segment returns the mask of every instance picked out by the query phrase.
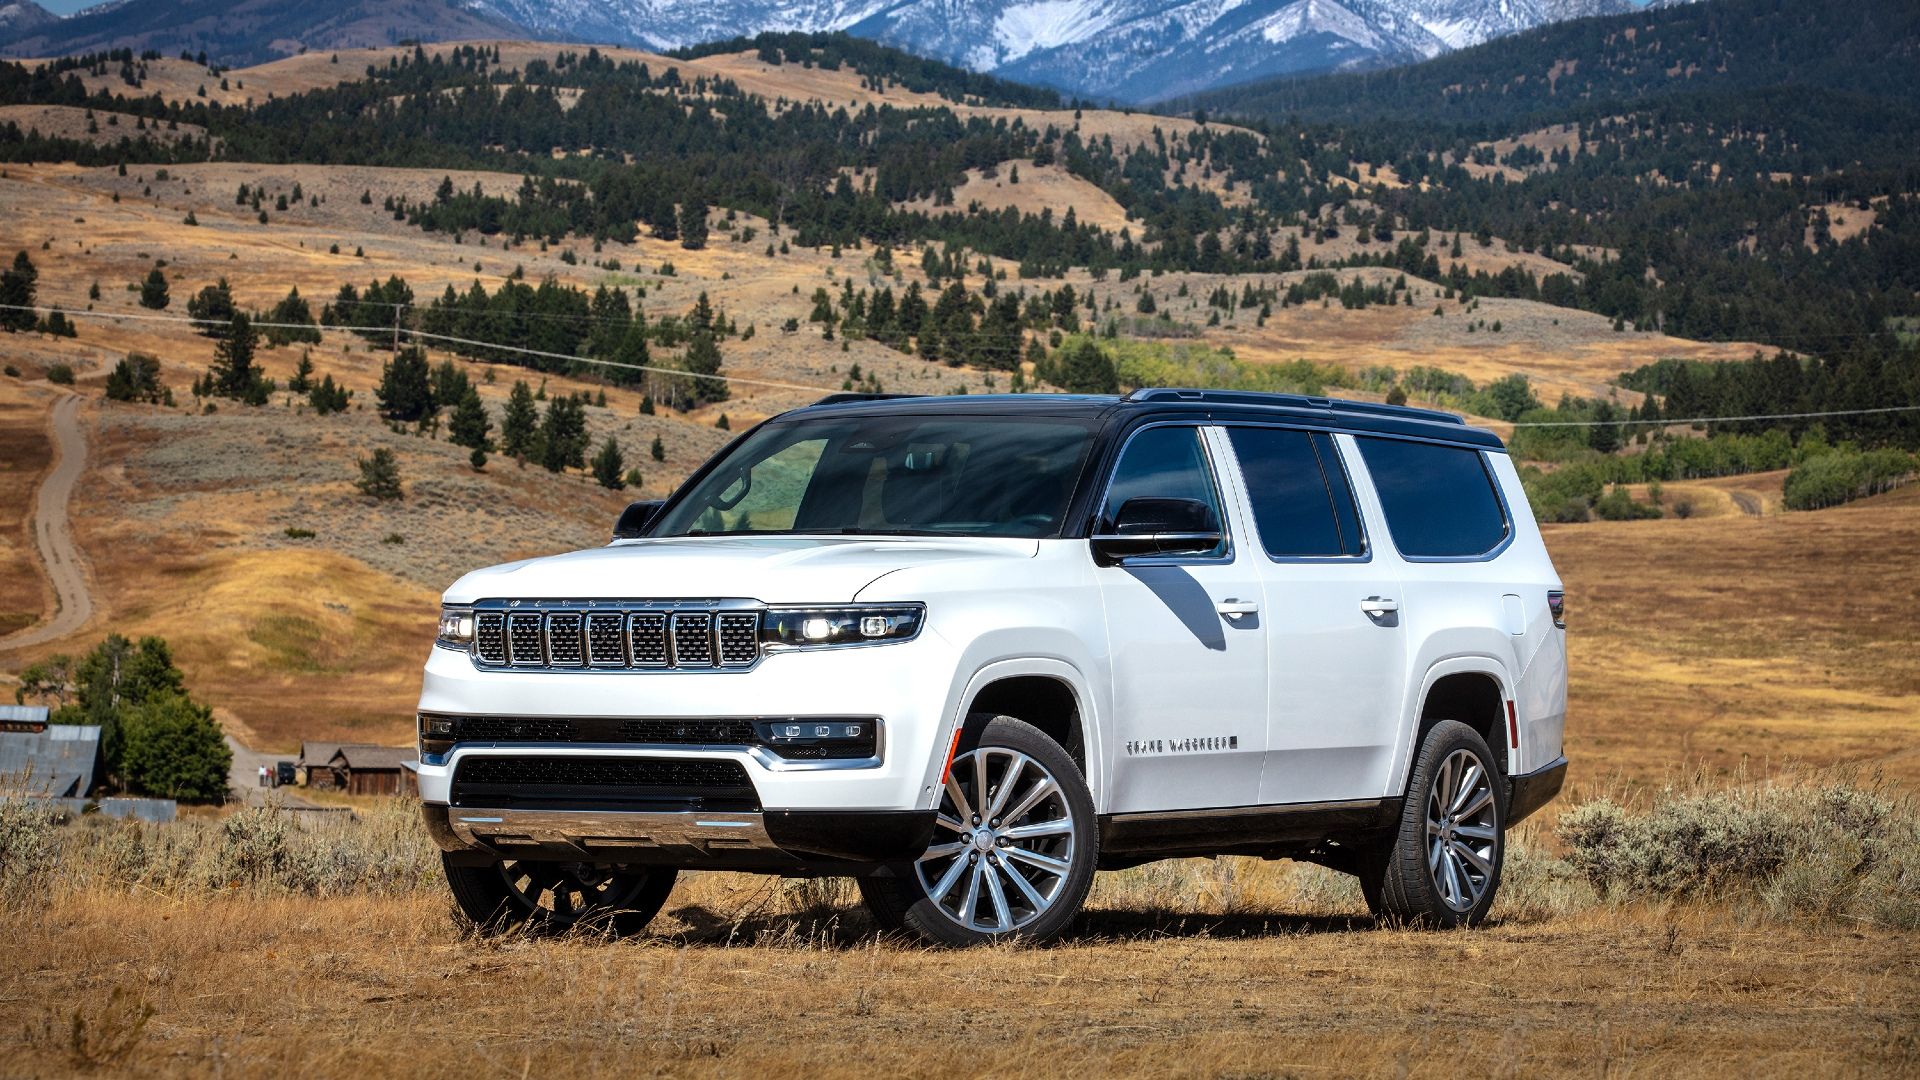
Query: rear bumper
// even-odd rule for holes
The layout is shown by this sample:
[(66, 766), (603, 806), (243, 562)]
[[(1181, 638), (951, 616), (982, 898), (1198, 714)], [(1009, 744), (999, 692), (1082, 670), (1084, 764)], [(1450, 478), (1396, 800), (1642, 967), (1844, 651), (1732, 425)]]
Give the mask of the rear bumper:
[(1563, 756), (1539, 770), (1510, 778), (1511, 790), (1507, 820), (1509, 826), (1522, 821), (1554, 798), (1562, 788), (1568, 766), (1568, 760)]
[(928, 847), (934, 827), (935, 811), (769, 811), (749, 813), (601, 811), (455, 807), (427, 804), (422, 809), (429, 834), (441, 849), (459, 858), (485, 862), (500, 859), (566, 861), (720, 869), (794, 869), (878, 865), (913, 860)]

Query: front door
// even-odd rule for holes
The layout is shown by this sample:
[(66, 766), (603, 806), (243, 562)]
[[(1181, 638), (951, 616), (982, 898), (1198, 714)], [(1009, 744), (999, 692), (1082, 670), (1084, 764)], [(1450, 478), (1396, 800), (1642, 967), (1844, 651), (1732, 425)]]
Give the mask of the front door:
[(1201, 500), (1211, 507), (1226, 537), (1212, 553), (1166, 557), (1138, 557), (1096, 570), (1105, 606), (1112, 674), (1115, 744), (1110, 813), (1253, 805), (1258, 802), (1265, 749), (1268, 656), (1261, 604), (1261, 580), (1255, 556), (1236, 535), (1213, 445), (1214, 432), (1186, 424), (1143, 427), (1129, 438), (1116, 465), (1095, 531), (1100, 534), (1128, 499), (1145, 497)]

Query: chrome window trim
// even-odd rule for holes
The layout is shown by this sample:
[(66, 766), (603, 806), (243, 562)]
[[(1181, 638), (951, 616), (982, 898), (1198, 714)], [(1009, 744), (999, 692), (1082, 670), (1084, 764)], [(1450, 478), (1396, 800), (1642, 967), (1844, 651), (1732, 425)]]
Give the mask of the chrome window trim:
[(1223, 551), (1216, 555), (1131, 556), (1117, 563), (1112, 569), (1124, 567), (1200, 565), (1208, 566), (1231, 565), (1237, 561), (1237, 547), (1230, 514), (1231, 504), (1220, 474), (1220, 464), (1206, 435), (1206, 429), (1220, 426), (1210, 420), (1176, 419), (1144, 423), (1130, 431), (1115, 455), (1093, 507), (1093, 517), (1087, 528), (1088, 542), (1098, 535), (1118, 469), (1135, 439), (1148, 430), (1167, 427), (1183, 427), (1193, 431), (1212, 485), (1224, 543)]
[[(1400, 559), (1408, 564), (1486, 563), (1494, 561), (1516, 542), (1518, 531), (1512, 510), (1499, 479), (1488, 457), (1492, 450), (1437, 440), (1373, 433), (1349, 432), (1356, 445), (1371, 488), (1378, 503), (1382, 521)], [(1481, 553), (1455, 556), (1417, 556), (1404, 553), (1394, 532), (1391, 518), (1365, 459), (1364, 447), (1359, 444), (1362, 438), (1415, 442), (1474, 452), (1501, 512), (1504, 535), (1498, 543)]]
[(1318, 428), (1295, 425), (1228, 420), (1217, 424), (1220, 428), (1244, 427), (1296, 431), (1309, 435), (1309, 444), (1318, 459), (1321, 448), (1311, 441), (1314, 435), (1324, 435), (1346, 480), (1355, 518), (1360, 528), (1363, 551), (1356, 555), (1310, 556), (1276, 556), (1267, 551), (1259, 531), (1257, 513), (1253, 505), (1253, 493), (1246, 479), (1237, 448), (1233, 446), (1230, 432), (1225, 440), (1227, 450), (1233, 455), (1233, 464), (1245, 505), (1249, 526), (1257, 547), (1270, 563), (1285, 565), (1361, 565), (1373, 562), (1374, 547), (1352, 474), (1335, 436), (1342, 433), (1339, 429)]

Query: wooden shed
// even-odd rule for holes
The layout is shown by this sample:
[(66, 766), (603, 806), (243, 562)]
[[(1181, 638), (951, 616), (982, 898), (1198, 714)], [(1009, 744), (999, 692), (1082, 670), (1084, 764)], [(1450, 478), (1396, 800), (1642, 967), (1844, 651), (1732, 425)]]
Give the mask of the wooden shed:
[(354, 795), (390, 795), (417, 794), (417, 778), (409, 766), (417, 761), (416, 751), (409, 747), (389, 747), (360, 744), (347, 744), (339, 747), (329, 762), (333, 787)]

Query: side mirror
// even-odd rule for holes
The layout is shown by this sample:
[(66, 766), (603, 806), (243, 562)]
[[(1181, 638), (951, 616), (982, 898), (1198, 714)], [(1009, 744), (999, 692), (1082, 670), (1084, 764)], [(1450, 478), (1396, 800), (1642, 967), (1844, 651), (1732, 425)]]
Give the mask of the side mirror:
[(1096, 557), (1106, 565), (1135, 556), (1205, 553), (1214, 550), (1223, 540), (1222, 529), (1211, 507), (1198, 499), (1139, 497), (1127, 500), (1112, 523), (1090, 541)]
[(614, 528), (613, 539), (623, 539), (638, 538), (644, 535), (648, 527), (664, 505), (664, 500), (644, 500), (630, 503), (621, 514)]

